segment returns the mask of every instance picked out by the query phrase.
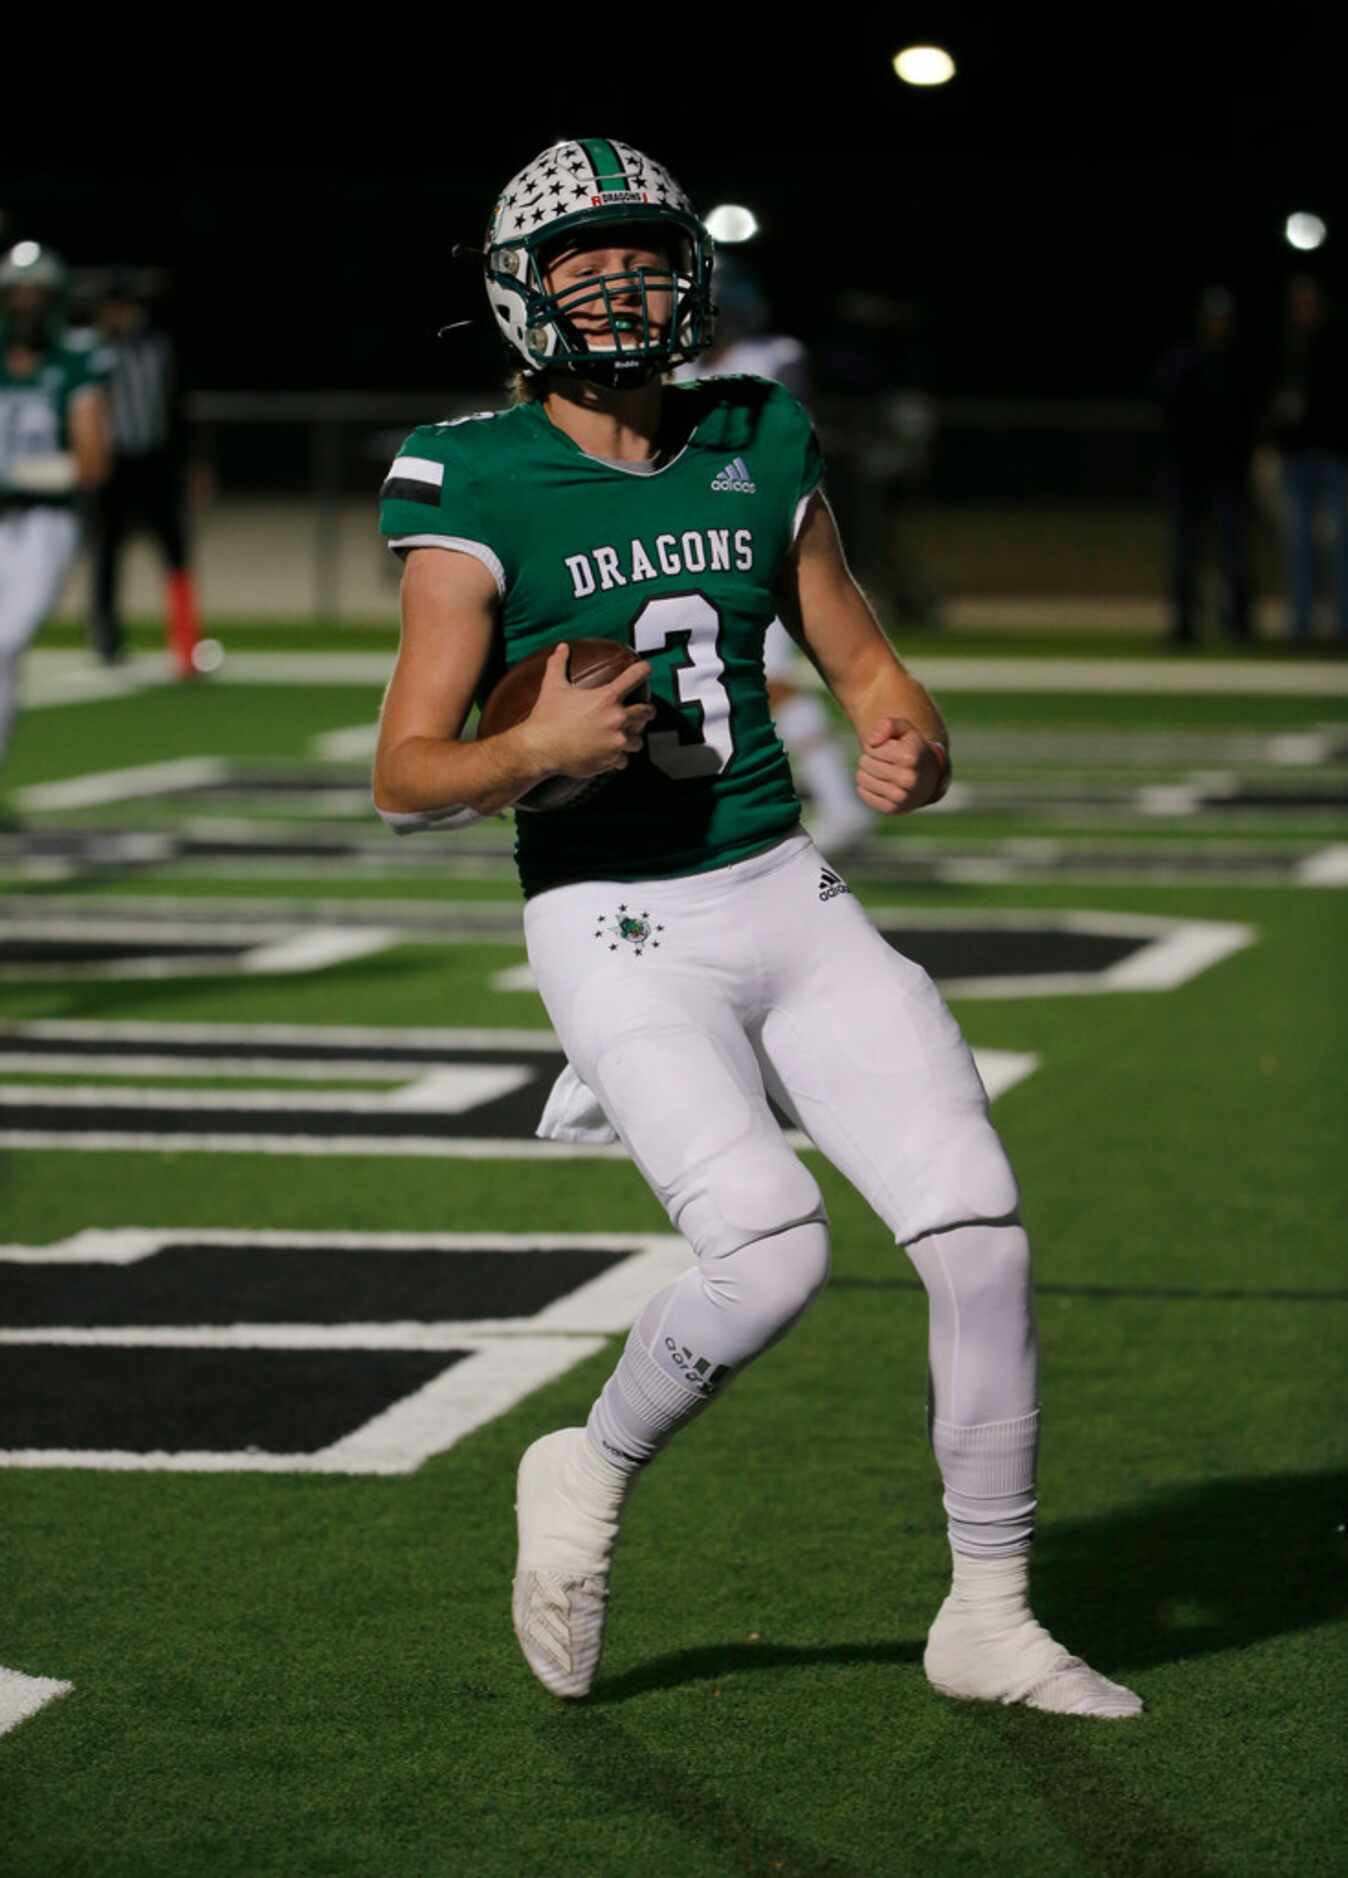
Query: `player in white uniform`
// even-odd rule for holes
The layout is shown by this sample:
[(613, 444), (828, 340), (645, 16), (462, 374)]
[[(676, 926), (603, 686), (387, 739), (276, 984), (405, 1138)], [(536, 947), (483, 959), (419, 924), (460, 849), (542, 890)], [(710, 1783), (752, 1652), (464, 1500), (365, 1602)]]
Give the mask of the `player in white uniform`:
[(109, 464), (108, 426), (104, 395), (93, 355), (66, 343), (63, 322), (64, 268), (56, 256), (33, 241), (18, 243), (0, 262), (0, 761), (7, 748), (17, 708), (19, 658), (58, 597), (78, 545), (77, 496), (103, 481)]
[[(815, 844), (831, 858), (842, 858), (865, 838), (873, 819), (854, 791), (851, 767), (834, 737), (827, 710), (816, 692), (800, 682), (798, 649), (779, 619), (769, 625), (764, 644), (764, 668), (774, 720), (794, 764), (813, 800), (815, 813), (807, 825)], [(803, 402), (808, 402), (810, 387), (809, 358), (804, 344), (793, 336), (767, 331), (770, 309), (750, 271), (733, 259), (717, 259), (717, 325), (710, 347), (678, 370), (676, 380), (745, 374), (779, 382)]]
[[(895, 656), (845, 566), (808, 416), (781, 386), (743, 377), (668, 387), (664, 372), (708, 343), (711, 241), (673, 177), (630, 145), (587, 138), (549, 148), (503, 192), (488, 230), (484, 268), (492, 311), (528, 376), (517, 408), (413, 432), (384, 487), (380, 526), (405, 561), (402, 643), (383, 712), (373, 791), (383, 814), (436, 819), (453, 803), (484, 814), (517, 802), (547, 775), (610, 778), (584, 807), (516, 818), (529, 957), (570, 1064), (544, 1119), (552, 1134), (614, 1129), (696, 1255), (696, 1264), (644, 1308), (585, 1426), (535, 1441), (519, 1466), (515, 1630), (533, 1674), (559, 1697), (587, 1694), (599, 1661), (613, 1550), (627, 1493), (645, 1464), (742, 1369), (789, 1328), (827, 1279), (830, 1240), (820, 1189), (773, 1119), (770, 1090), (884, 1218), (929, 1293), (932, 1443), (945, 1487), (954, 1581), (927, 1639), (926, 1675), (944, 1693), (1083, 1716), (1135, 1716), (1140, 1700), (1069, 1654), (1035, 1621), (1027, 1599), (1038, 1427), (1037, 1358), (1026, 1242), (1013, 1178), (967, 1045), (927, 974), (888, 946), (806, 836), (764, 694), (761, 639), (775, 611), (804, 639), (858, 734), (857, 788), (876, 813), (911, 813), (936, 797), (949, 770), (940, 712)], [(532, 713), (512, 731), (464, 741), (466, 715), (503, 669), (542, 648), (551, 653)], [(569, 636), (618, 639), (648, 657), (591, 691), (567, 682)], [(625, 704), (632, 678), (646, 674), (653, 703)]]

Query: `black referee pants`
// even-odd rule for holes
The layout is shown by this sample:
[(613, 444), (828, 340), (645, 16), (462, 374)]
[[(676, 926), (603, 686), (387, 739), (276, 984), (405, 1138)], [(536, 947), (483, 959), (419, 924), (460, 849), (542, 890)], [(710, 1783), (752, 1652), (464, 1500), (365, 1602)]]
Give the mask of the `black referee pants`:
[(139, 529), (149, 533), (158, 544), (169, 574), (186, 571), (188, 548), (180, 461), (166, 451), (117, 458), (108, 479), (96, 493), (91, 634), (96, 652), (104, 659), (115, 659), (123, 651), (123, 631), (118, 604), (119, 561), (126, 540)]

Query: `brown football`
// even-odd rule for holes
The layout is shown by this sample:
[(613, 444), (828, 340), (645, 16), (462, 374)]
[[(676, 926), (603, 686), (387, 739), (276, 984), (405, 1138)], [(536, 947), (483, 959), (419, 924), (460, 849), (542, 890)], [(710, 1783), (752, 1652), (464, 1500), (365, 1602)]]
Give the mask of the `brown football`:
[[(531, 713), (540, 690), (546, 666), (554, 648), (548, 646), (511, 666), (491, 691), (482, 709), (477, 732), (479, 738), (500, 734), (521, 722)], [(603, 639), (579, 638), (570, 640), (567, 673), (570, 683), (587, 688), (601, 687), (637, 661), (637, 655), (625, 644)], [(550, 811), (577, 806), (604, 785), (614, 772), (592, 777), (576, 778), (559, 775), (543, 780), (515, 803), (517, 810)], [(647, 681), (640, 679), (628, 695), (631, 702), (644, 702), (650, 693)]]

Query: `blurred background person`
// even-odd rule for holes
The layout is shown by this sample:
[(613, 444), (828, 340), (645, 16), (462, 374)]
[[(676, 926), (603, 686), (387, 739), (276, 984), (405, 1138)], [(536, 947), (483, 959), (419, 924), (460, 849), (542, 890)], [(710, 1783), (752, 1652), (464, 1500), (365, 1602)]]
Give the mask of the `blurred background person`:
[(1234, 643), (1251, 639), (1250, 502), (1251, 475), (1258, 430), (1259, 396), (1249, 354), (1239, 330), (1235, 300), (1227, 288), (1214, 284), (1199, 299), (1193, 337), (1173, 349), (1160, 364), (1156, 381), (1168, 432), (1171, 539), (1171, 644), (1181, 646), (1196, 644), (1200, 636), (1201, 587), (1211, 539), (1215, 536), (1223, 629)]
[(938, 422), (937, 405), (930, 393), (921, 308), (918, 301), (871, 289), (850, 289), (836, 296), (816, 353), (821, 437), (831, 464), (831, 502), (858, 575), (888, 630), (939, 630), (942, 623), (941, 595), (901, 531), (901, 512), (929, 475)]
[(107, 378), (114, 452), (111, 472), (99, 491), (96, 507), (90, 627), (94, 648), (104, 663), (115, 664), (125, 656), (125, 635), (118, 602), (119, 566), (124, 544), (141, 528), (156, 541), (166, 569), (165, 606), (167, 642), (174, 670), (181, 679), (198, 675), (194, 656), (202, 635), (195, 584), (190, 565), (185, 482), (186, 464), (181, 391), (174, 347), (167, 333), (153, 322), (143, 296), (127, 278), (115, 280), (97, 308), (96, 323)]
[(1320, 282), (1310, 275), (1297, 275), (1288, 281), (1284, 304), (1283, 348), (1271, 415), (1272, 438), (1281, 460), (1292, 643), (1304, 646), (1312, 641), (1317, 580), (1317, 532), (1321, 517), (1330, 537), (1334, 609), (1339, 640), (1348, 645), (1348, 381), (1341, 325)]
[[(827, 856), (839, 857), (856, 846), (870, 830), (872, 816), (855, 794), (851, 745), (837, 735), (820, 692), (799, 682), (799, 652), (780, 621), (774, 619), (765, 637), (764, 660), (769, 699), (778, 732), (813, 805), (808, 825), (813, 840)], [(771, 305), (755, 275), (742, 261), (722, 250), (717, 253), (713, 290), (718, 309), (715, 342), (697, 360), (677, 370), (677, 379), (748, 375), (777, 380), (803, 402), (810, 397), (810, 365), (806, 347), (800, 339), (772, 331)]]
[(19, 664), (23, 652), (58, 597), (79, 543), (79, 494), (97, 488), (108, 471), (109, 444), (106, 402), (95, 355), (69, 344), (65, 321), (67, 270), (56, 255), (30, 239), (16, 244), (0, 262), (0, 762), (7, 749), (16, 713)]
[(811, 394), (809, 357), (801, 339), (773, 331), (771, 306), (755, 274), (736, 256), (721, 249), (717, 252), (714, 277), (717, 321), (713, 345), (691, 364), (680, 368), (675, 376), (680, 379), (748, 374), (778, 381), (804, 403)]

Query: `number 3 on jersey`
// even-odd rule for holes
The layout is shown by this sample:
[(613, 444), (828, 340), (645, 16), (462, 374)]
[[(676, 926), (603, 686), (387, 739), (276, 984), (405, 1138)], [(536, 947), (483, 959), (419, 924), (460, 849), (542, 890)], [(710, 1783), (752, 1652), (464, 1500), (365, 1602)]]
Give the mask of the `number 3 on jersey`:
[(640, 656), (660, 651), (672, 640), (685, 635), (688, 662), (677, 667), (677, 686), (680, 703), (697, 708), (699, 742), (682, 742), (677, 730), (648, 731), (646, 743), (652, 762), (675, 781), (716, 775), (730, 763), (734, 748), (730, 720), (730, 699), (721, 679), (725, 667), (717, 649), (720, 615), (704, 595), (688, 594), (663, 596), (649, 602), (633, 622), (633, 646)]

